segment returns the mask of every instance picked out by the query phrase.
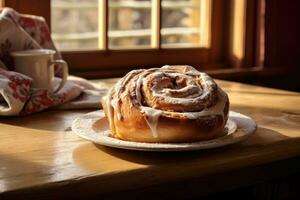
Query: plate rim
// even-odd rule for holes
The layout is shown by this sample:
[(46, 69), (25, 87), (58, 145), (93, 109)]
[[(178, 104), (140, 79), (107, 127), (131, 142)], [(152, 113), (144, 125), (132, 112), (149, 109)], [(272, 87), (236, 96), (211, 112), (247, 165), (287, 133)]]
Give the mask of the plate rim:
[[(206, 149), (216, 148), (240, 142), (246, 139), (251, 135), (255, 133), (257, 126), (256, 122), (250, 117), (246, 115), (237, 112), (231, 111), (229, 113), (229, 119), (233, 121), (237, 126), (237, 130), (233, 133), (214, 139), (210, 140), (194, 142), (186, 143), (148, 143), (128, 141), (123, 140), (102, 135), (92, 129), (92, 125), (99, 120), (99, 117), (105, 117), (103, 110), (97, 110), (81, 115), (74, 120), (71, 127), (73, 132), (82, 138), (98, 144), (115, 148), (125, 149), (129, 150), (148, 151), (188, 151)], [(242, 134), (235, 137), (232, 136), (238, 132)], [(91, 137), (91, 135), (95, 135), (96, 137)], [(81, 133), (83, 129), (85, 133)], [(82, 120), (86, 123), (81, 123)], [(85, 132), (90, 131), (89, 134)], [(99, 138), (96, 140), (95, 138)]]

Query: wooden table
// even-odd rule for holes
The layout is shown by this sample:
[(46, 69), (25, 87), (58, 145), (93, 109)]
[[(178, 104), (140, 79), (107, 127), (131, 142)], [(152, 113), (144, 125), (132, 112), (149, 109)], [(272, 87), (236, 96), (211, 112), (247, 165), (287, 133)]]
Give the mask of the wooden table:
[[(241, 143), (216, 149), (175, 153), (153, 153), (114, 149), (93, 144), (78, 137), (71, 131), (70, 125), (75, 118), (92, 110), (79, 110), (65, 111), (51, 110), (25, 117), (0, 117), (0, 199), (10, 198), (25, 199), (29, 198), (54, 199), (58, 197), (70, 197), (74, 198), (91, 197), (116, 197), (154, 198), (158, 197), (167, 198), (195, 197), (229, 190), (298, 174), (300, 170), (300, 94), (291, 92), (223, 81), (216, 81), (229, 93), (231, 104), (231, 109), (253, 117), (258, 124), (258, 131), (247, 140)], [(93, 81), (104, 87), (110, 87), (117, 79)]]

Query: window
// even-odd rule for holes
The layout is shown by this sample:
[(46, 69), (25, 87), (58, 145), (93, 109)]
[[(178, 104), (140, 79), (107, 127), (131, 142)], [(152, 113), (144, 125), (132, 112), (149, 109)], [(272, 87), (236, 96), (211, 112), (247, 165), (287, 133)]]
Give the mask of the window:
[[(108, 31), (107, 37), (108, 43), (108, 49), (160, 48), (203, 47), (209, 47), (209, 36), (210, 8), (211, 0), (161, 0), (161, 7), (156, 4), (160, 1), (152, 0), (108, 0), (108, 11), (103, 9), (104, 3), (100, 0), (51, 0), (51, 19), (52, 35), (59, 49), (62, 50), (105, 49), (104, 43), (106, 34), (104, 33), (105, 29), (102, 24), (107, 23)], [(106, 11), (109, 20), (102, 19), (106, 17)], [(162, 38), (158, 41), (158, 37)]]
[[(233, 0), (229, 2), (224, 0), (45, 0), (41, 1), (35, 0), (5, 0), (5, 6), (13, 7), (20, 12), (43, 15), (51, 26), (53, 37), (62, 53), (65, 60), (69, 63), (71, 73), (91, 78), (117, 76), (121, 75), (131, 69), (145, 67), (156, 67), (166, 64), (187, 64), (196, 66), (203, 70), (225, 68), (229, 66), (246, 66), (253, 66), (255, 47), (254, 43), (256, 20), (256, 7), (258, 0)], [(239, 16), (238, 20), (233, 16)]]

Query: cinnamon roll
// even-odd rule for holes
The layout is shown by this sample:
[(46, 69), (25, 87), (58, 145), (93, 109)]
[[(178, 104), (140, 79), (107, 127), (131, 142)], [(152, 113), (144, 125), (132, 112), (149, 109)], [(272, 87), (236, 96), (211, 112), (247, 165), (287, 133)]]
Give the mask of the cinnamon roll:
[(190, 66), (164, 66), (161, 68), (157, 68), (134, 70), (130, 72), (116, 83), (102, 100), (103, 109), (108, 119), (111, 130), (113, 136), (122, 140), (142, 142), (190, 142), (213, 139), (225, 135), (224, 127), (228, 118), (229, 104), (229, 100), (227, 95), (214, 81), (211, 77), (204, 73), (199, 72), (194, 68)]

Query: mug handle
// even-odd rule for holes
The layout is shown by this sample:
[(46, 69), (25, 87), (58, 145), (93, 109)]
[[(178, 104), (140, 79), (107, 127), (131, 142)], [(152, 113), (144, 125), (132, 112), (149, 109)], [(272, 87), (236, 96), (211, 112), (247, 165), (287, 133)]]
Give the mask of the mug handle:
[[(50, 61), (50, 65), (48, 66), (52, 66), (56, 64), (57, 64), (62, 66), (63, 74), (62, 79), (59, 86), (54, 92), (55, 93), (59, 91), (65, 84), (67, 82), (68, 72), (68, 64), (63, 60), (52, 60), (54, 61)], [(52, 75), (49, 73), (50, 76)], [(52, 78), (52, 77), (49, 77), (51, 78)]]

